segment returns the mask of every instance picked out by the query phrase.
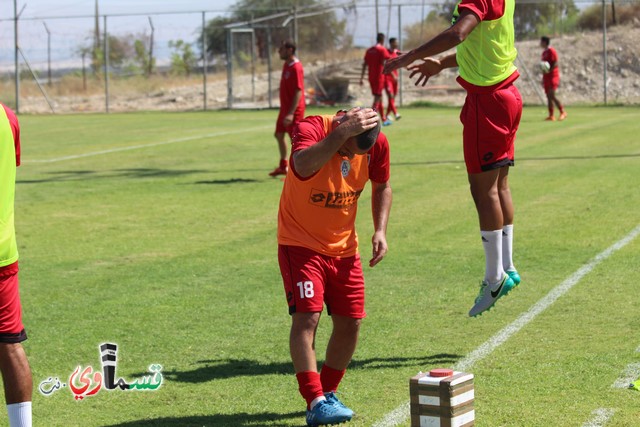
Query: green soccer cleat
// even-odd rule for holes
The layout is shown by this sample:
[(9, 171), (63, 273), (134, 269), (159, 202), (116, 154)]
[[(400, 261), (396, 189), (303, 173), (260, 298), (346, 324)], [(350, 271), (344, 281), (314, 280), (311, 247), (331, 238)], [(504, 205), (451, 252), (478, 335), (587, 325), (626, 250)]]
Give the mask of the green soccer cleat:
[(498, 299), (507, 294), (515, 287), (514, 281), (510, 277), (508, 274), (504, 274), (503, 279), (499, 282), (495, 284), (490, 284), (486, 282), (482, 282), (478, 296), (476, 297), (474, 305), (469, 312), (469, 317), (474, 317), (490, 309)]
[(514, 286), (518, 286), (520, 284), (521, 280), (520, 276), (516, 270), (507, 270), (506, 273), (512, 280), (514, 282)]

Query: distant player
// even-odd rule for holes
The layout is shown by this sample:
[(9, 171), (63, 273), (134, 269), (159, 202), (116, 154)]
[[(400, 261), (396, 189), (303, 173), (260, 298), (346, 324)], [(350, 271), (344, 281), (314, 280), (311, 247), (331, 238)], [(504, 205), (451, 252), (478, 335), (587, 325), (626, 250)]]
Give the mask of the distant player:
[(377, 33), (377, 44), (373, 46), (366, 51), (362, 68), (360, 81), (360, 85), (363, 85), (365, 72), (368, 68), (368, 78), (373, 98), (373, 103), (372, 108), (378, 112), (381, 118), (383, 126), (389, 126), (392, 122), (386, 118), (382, 99), (382, 95), (385, 85), (385, 77), (383, 73), (384, 62), (392, 56), (384, 45), (385, 37), (384, 33)]
[(32, 427), (32, 375), (22, 343), (27, 337), (22, 321), (22, 310), (19, 293), (18, 274), (18, 252), (14, 224), (14, 206), (16, 169), (20, 162), (20, 130), (17, 116), (7, 107), (0, 103), (0, 370), (3, 381), (10, 427)]
[[(521, 281), (512, 261), (512, 252), (514, 208), (508, 181), (509, 168), (514, 165), (514, 143), (522, 112), (522, 100), (519, 92), (513, 83), (520, 75), (513, 63), (517, 55), (514, 43), (515, 37), (513, 19), (515, 0), (461, 0), (455, 9), (452, 26), (417, 48), (388, 61), (384, 72), (411, 65), (416, 59), (423, 62), (409, 67), (412, 72), (410, 76), (418, 75), (416, 84), (426, 84), (429, 78), (448, 68), (458, 67), (459, 72), (458, 83), (465, 88), (467, 95), (460, 117), (463, 127), (463, 150), (471, 192), (479, 218), (480, 233), (485, 255), (485, 276), (469, 315), (476, 316), (492, 307), (498, 299), (505, 295)], [(457, 52), (438, 58), (431, 57), (455, 47)]]
[(280, 164), (269, 175), (274, 177), (278, 175), (286, 175), (288, 169), (287, 152), (287, 145), (285, 141), (285, 132), (291, 138), (294, 125), (304, 118), (305, 109), (304, 86), (304, 73), (302, 64), (295, 55), (296, 49), (296, 44), (291, 40), (285, 40), (281, 42), (279, 50), (279, 56), (284, 61), (281, 78), (279, 91), (280, 97), (280, 108), (274, 135), (278, 143), (280, 156)]
[[(278, 215), (278, 257), (291, 319), (289, 346), (300, 393), (307, 402), (306, 423), (310, 426), (340, 423), (352, 419), (353, 411), (345, 406), (335, 394), (356, 349), (361, 321), (365, 316), (365, 286), (355, 227), (358, 200), (367, 183), (371, 185), (371, 205), (374, 228), (369, 266), (373, 267), (381, 261), (387, 252), (386, 231), (393, 193), (389, 182), (389, 142), (380, 131), (379, 116), (371, 108), (354, 108), (334, 115), (308, 117), (299, 123), (294, 134), (290, 167), (283, 186)], [(316, 331), (325, 304), (333, 325), (322, 367), (319, 373), (315, 345)]]
[[(392, 111), (397, 122), (401, 117), (397, 110), (395, 103), (395, 99), (398, 93), (398, 71), (396, 69), (390, 73), (384, 74), (385, 78), (385, 90), (388, 100), (388, 105), (386, 113), (387, 119)], [(388, 50), (390, 54), (390, 58), (396, 58), (398, 55), (398, 43), (396, 38), (389, 38), (389, 46)]]
[(550, 65), (548, 70), (543, 70), (543, 86), (547, 97), (547, 101), (549, 116), (544, 120), (551, 121), (555, 121), (554, 112), (554, 103), (558, 108), (560, 112), (558, 120), (563, 121), (567, 116), (567, 115), (561, 103), (556, 96), (556, 91), (559, 86), (560, 80), (560, 74), (558, 64), (558, 56), (556, 50), (550, 46), (550, 38), (546, 36), (541, 37), (540, 45), (543, 50), (541, 58), (541, 62), (546, 62)]

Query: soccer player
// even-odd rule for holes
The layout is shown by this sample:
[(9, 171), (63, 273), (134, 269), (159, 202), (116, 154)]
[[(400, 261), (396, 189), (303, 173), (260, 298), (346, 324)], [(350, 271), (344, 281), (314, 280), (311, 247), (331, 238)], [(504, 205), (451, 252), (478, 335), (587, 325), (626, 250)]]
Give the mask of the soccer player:
[[(389, 182), (389, 146), (387, 138), (380, 132), (379, 117), (373, 109), (354, 108), (349, 111), (327, 116), (310, 116), (301, 121), (294, 133), (290, 169), (285, 179), (278, 214), (278, 258), (292, 322), (290, 333), (290, 352), (300, 391), (307, 404), (306, 422), (310, 426), (343, 422), (352, 419), (353, 411), (345, 406), (335, 394), (356, 348), (361, 321), (365, 316), (364, 299), (365, 287), (355, 228), (355, 221), (358, 199), (367, 182), (371, 182), (374, 232), (372, 238), (372, 256), (368, 266), (373, 267), (381, 261), (387, 252), (386, 230), (392, 199), (392, 192)], [(315, 338), (324, 303), (327, 307), (327, 313), (332, 317), (333, 329), (326, 350), (325, 360), (319, 374), (315, 349)]]
[[(506, 294), (520, 282), (520, 278), (513, 264), (512, 253), (514, 208), (508, 181), (509, 168), (514, 165), (514, 143), (522, 112), (522, 98), (513, 83), (520, 75), (513, 63), (517, 54), (514, 44), (513, 14), (516, 0), (460, 0), (454, 12), (452, 26), (417, 48), (388, 61), (384, 71), (388, 72), (407, 65), (412, 72), (410, 78), (417, 76), (416, 85), (425, 85), (429, 78), (446, 68), (458, 67), (460, 76), (456, 79), (468, 92), (460, 117), (463, 127), (463, 147), (470, 188), (479, 218), (480, 232), (485, 254), (485, 276), (474, 304), (469, 312), (469, 316), (476, 316), (492, 307), (498, 299)], [(438, 58), (432, 57), (455, 47), (457, 52)], [(422, 62), (410, 66), (416, 59)]]
[(0, 103), (0, 370), (3, 380), (10, 427), (30, 427), (32, 423), (32, 413), (31, 406), (33, 385), (31, 372), (22, 343), (27, 337), (22, 321), (22, 311), (19, 294), (18, 275), (18, 253), (14, 225), (14, 203), (16, 168), (20, 163), (20, 130), (17, 116), (7, 107)]
[[(398, 93), (398, 71), (395, 70), (390, 73), (384, 74), (385, 78), (385, 91), (387, 95), (388, 103), (386, 114), (387, 118), (392, 111), (397, 122), (401, 117), (397, 110), (395, 103), (395, 98)], [(398, 43), (396, 38), (389, 38), (389, 46), (388, 50), (391, 58), (396, 58), (399, 52), (398, 47)]]
[(284, 61), (281, 78), (279, 91), (280, 97), (280, 108), (274, 135), (278, 143), (280, 156), (280, 163), (269, 175), (273, 177), (280, 175), (286, 175), (288, 169), (287, 152), (287, 145), (285, 141), (285, 131), (291, 138), (294, 125), (304, 118), (305, 107), (304, 90), (304, 73), (302, 64), (295, 55), (296, 49), (296, 44), (291, 40), (285, 40), (281, 42), (279, 50), (279, 56)]
[(563, 121), (567, 116), (567, 115), (561, 103), (557, 98), (555, 93), (560, 83), (560, 74), (558, 66), (558, 56), (556, 50), (550, 46), (550, 38), (546, 36), (541, 37), (540, 45), (543, 50), (541, 57), (541, 61), (549, 63), (550, 67), (548, 71), (543, 71), (543, 85), (545, 93), (547, 97), (547, 103), (549, 115), (545, 120), (550, 121), (555, 121), (554, 112), (554, 104), (557, 106), (560, 114), (558, 120)]
[(362, 67), (360, 81), (360, 85), (363, 85), (365, 72), (368, 68), (368, 77), (373, 97), (373, 103), (372, 108), (377, 111), (380, 115), (383, 126), (387, 126), (393, 123), (385, 117), (384, 108), (382, 101), (382, 94), (385, 84), (385, 77), (382, 72), (385, 61), (391, 57), (389, 52), (384, 45), (385, 37), (384, 33), (377, 33), (377, 44), (371, 47), (366, 51)]

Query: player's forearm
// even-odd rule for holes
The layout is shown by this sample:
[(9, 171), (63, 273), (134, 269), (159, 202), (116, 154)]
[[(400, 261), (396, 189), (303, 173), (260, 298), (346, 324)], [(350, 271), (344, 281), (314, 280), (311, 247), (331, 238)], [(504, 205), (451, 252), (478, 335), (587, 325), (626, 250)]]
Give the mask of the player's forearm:
[(386, 234), (388, 220), (392, 202), (392, 190), (389, 182), (383, 183), (378, 183), (372, 182), (372, 212), (374, 227), (375, 231), (381, 231)]
[(412, 50), (407, 53), (407, 57), (413, 61), (437, 55), (455, 47), (459, 44), (463, 42), (480, 21), (473, 13), (465, 11), (454, 25), (445, 30), (427, 42), (417, 48)]
[(458, 66), (455, 52), (451, 54), (443, 57), (439, 59), (439, 61), (443, 69), (449, 68), (453, 68)]
[(299, 151), (295, 152), (293, 156), (294, 167), (298, 175), (305, 178), (313, 175), (324, 166), (344, 143), (348, 138), (341, 133), (337, 128), (335, 131), (330, 133), (327, 137), (312, 146)]

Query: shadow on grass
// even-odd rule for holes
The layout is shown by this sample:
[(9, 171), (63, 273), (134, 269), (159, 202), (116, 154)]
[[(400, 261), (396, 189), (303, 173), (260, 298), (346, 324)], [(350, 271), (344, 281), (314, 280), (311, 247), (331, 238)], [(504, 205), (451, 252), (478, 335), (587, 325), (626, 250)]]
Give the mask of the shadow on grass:
[[(163, 370), (164, 377), (171, 381), (190, 383), (202, 383), (218, 379), (226, 379), (236, 377), (280, 374), (286, 375), (294, 373), (291, 361), (284, 362), (264, 363), (247, 359), (221, 359), (217, 360), (203, 360), (196, 363), (203, 365), (195, 369), (187, 371)], [(396, 357), (382, 358), (354, 359), (349, 366), (348, 370), (368, 370), (407, 367), (414, 367), (422, 369), (435, 366), (451, 366), (462, 356), (444, 353), (417, 357)], [(140, 373), (133, 376), (142, 376), (146, 373)]]
[(32, 184), (71, 181), (83, 181), (91, 179), (126, 178), (142, 179), (143, 178), (174, 177), (209, 172), (205, 170), (175, 170), (151, 168), (135, 168), (131, 169), (118, 169), (110, 171), (99, 171), (83, 170), (57, 171), (48, 173), (49, 177), (45, 178), (29, 180), (17, 180), (15, 184)]
[(283, 413), (265, 413), (249, 414), (243, 413), (219, 415), (172, 417), (159, 418), (147, 420), (138, 420), (116, 424), (112, 424), (106, 427), (141, 427), (162, 426), (199, 427), (206, 426), (225, 427), (223, 426), (236, 427), (264, 425), (268, 422), (270, 426), (289, 426), (290, 423), (281, 422), (286, 419), (301, 418), (300, 426), (304, 423), (305, 412)]
[(252, 183), (259, 182), (259, 180), (253, 179), (235, 178), (232, 178), (228, 179), (215, 180), (205, 181), (196, 181), (195, 184), (213, 184), (217, 185), (226, 184), (249, 183)]
[[(640, 157), (640, 154), (603, 154), (605, 155), (582, 156), (565, 156), (543, 157), (516, 157), (516, 163), (526, 161), (549, 161), (572, 160), (583, 160), (606, 159), (631, 158)], [(423, 161), (392, 162), (391, 166), (413, 166), (428, 165), (451, 164), (462, 164), (465, 162), (462, 159), (458, 160), (447, 160)]]

